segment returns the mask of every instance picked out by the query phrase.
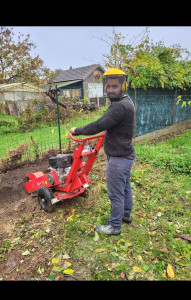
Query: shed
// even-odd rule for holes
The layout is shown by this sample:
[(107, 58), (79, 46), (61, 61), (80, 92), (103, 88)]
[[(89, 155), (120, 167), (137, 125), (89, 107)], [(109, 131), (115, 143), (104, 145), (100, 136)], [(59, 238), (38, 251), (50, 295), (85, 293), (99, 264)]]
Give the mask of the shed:
[(17, 115), (19, 111), (23, 110), (26, 106), (27, 104), (27, 100), (36, 99), (42, 99), (44, 96), (44, 90), (40, 88), (25, 82), (19, 82), (21, 83), (1, 84), (0, 87), (0, 106), (4, 108), (8, 114), (13, 115)]
[(71, 98), (78, 98), (82, 99), (87, 98), (89, 103), (93, 102), (96, 98), (99, 104), (103, 98), (103, 85), (101, 77), (105, 71), (103, 67), (99, 64), (90, 65), (73, 69), (71, 66), (69, 70), (63, 71), (59, 74), (52, 80), (52, 85), (57, 85), (58, 90), (59, 88), (60, 96)]

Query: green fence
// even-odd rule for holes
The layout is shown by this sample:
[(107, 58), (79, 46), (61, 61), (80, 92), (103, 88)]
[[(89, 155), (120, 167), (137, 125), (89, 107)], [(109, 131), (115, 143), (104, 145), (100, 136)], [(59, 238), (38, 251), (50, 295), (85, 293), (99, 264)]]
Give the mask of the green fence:
[(128, 94), (134, 102), (136, 106), (136, 121), (135, 136), (140, 136), (153, 131), (164, 128), (185, 120), (191, 119), (191, 107), (187, 104), (186, 107), (182, 107), (181, 104), (182, 102), (177, 105), (177, 97), (181, 96), (182, 101), (186, 101), (188, 103), (191, 99), (191, 89), (183, 90), (172, 90), (156, 88), (150, 88), (146, 90), (140, 89), (129, 89)]
[[(63, 117), (59, 118), (60, 113), (62, 113), (62, 109), (54, 104), (54, 111), (51, 112), (55, 115), (54, 122), (49, 125), (39, 124), (38, 128), (34, 128), (28, 132), (16, 129), (17, 120), (17, 116), (0, 115), (0, 164), (3, 157), (11, 158), (5, 162), (11, 164), (16, 161), (27, 159), (32, 160), (39, 157), (44, 152), (55, 149), (55, 150), (60, 151), (60, 149), (67, 149), (69, 141), (68, 135), (69, 129), (73, 126), (69, 119), (63, 122)], [(136, 109), (136, 123), (134, 135), (139, 136), (164, 128), (185, 120), (191, 119), (191, 106), (182, 107), (180, 103), (176, 106), (177, 98), (180, 94), (182, 100), (187, 102), (191, 100), (191, 88), (185, 91), (179, 90), (155, 89), (149, 89), (145, 90), (141, 89), (129, 89), (128, 93), (134, 102)], [(79, 121), (78, 127), (85, 125), (100, 117), (102, 113), (94, 113), (88, 112), (88, 118), (85, 119), (83, 124)], [(10, 126), (6, 127), (6, 122), (10, 123)]]

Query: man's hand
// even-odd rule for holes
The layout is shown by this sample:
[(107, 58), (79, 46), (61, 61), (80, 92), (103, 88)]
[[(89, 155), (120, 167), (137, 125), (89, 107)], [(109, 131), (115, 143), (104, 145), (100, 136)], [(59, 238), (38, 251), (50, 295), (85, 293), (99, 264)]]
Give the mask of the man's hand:
[(76, 135), (74, 133), (76, 128), (77, 127), (74, 127), (70, 129), (70, 132), (74, 134), (73, 135)]

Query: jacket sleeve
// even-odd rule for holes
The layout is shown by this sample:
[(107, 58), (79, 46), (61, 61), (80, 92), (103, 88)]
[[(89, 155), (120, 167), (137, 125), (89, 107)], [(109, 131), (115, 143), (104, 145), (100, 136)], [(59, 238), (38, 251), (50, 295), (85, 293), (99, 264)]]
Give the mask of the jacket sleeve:
[(91, 135), (96, 134), (105, 130), (112, 128), (112, 127), (117, 125), (125, 116), (125, 111), (123, 106), (118, 102), (114, 103), (108, 108), (108, 109), (104, 115), (94, 122), (92, 122), (88, 124), (85, 126), (76, 128), (74, 132), (75, 135)]

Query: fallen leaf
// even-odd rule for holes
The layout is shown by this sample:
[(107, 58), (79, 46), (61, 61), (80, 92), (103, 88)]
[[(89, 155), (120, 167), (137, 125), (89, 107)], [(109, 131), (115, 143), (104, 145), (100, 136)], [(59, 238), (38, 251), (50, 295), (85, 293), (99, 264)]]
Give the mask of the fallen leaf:
[(23, 256), (30, 255), (30, 253), (27, 249), (26, 251), (22, 253)]
[(180, 261), (182, 257), (178, 257), (177, 259), (175, 256), (175, 262), (176, 262)]
[(59, 263), (59, 259), (60, 258), (56, 257), (52, 259), (52, 264), (58, 264)]
[(179, 237), (186, 240), (191, 241), (191, 237), (183, 234), (181, 235), (175, 235), (173, 236), (174, 238)]
[(81, 256), (77, 259), (80, 261), (81, 261), (85, 258), (82, 256)]
[(44, 272), (44, 268), (42, 267), (43, 268), (39, 267), (37, 271), (37, 274), (41, 274), (40, 275)]
[(69, 222), (73, 221), (73, 217), (72, 219), (73, 215), (72, 215), (68, 217), (67, 220)]
[(138, 262), (143, 260), (141, 256), (140, 255), (136, 255), (137, 260)]
[(62, 257), (64, 258), (62, 259), (69, 259), (71, 257), (66, 253), (65, 254), (64, 253)]
[(173, 278), (174, 277), (174, 273), (173, 268), (171, 264), (169, 264), (168, 263), (166, 272), (167, 274), (168, 279), (169, 278)]
[(106, 251), (106, 249), (102, 248), (98, 248), (100, 249), (96, 249), (95, 252), (98, 253)]
[(99, 235), (95, 230), (95, 237), (93, 239), (94, 241), (98, 241), (99, 237)]
[(152, 236), (156, 234), (156, 231), (152, 231), (147, 233), (149, 234), (147, 235)]
[(120, 277), (123, 281), (126, 277), (126, 273), (125, 272), (121, 272)]
[(141, 217), (144, 216), (144, 212), (140, 211), (142, 210), (137, 210), (136, 213), (136, 215), (141, 216)]
[(165, 248), (161, 249), (159, 249), (159, 251), (168, 253), (169, 252), (166, 246)]
[(157, 230), (158, 227), (152, 227), (151, 226), (150, 231), (154, 231)]
[(73, 221), (73, 217), (75, 213), (75, 209), (72, 209), (72, 213), (67, 219), (68, 222)]
[(166, 273), (165, 272), (160, 275), (164, 278), (166, 278)]
[(116, 267), (116, 263), (112, 263), (108, 265), (108, 269), (109, 271), (113, 271)]
[(54, 265), (52, 269), (54, 272), (59, 273), (63, 271), (64, 269), (65, 268), (61, 265)]
[(124, 239), (120, 239), (117, 243), (117, 245), (124, 244), (125, 244), (126, 241)]
[(162, 214), (160, 211), (157, 215), (157, 217), (160, 217)]
[(142, 268), (135, 266), (133, 267), (133, 271), (137, 273), (141, 272), (145, 272)]
[(70, 267), (72, 264), (69, 262), (65, 261), (63, 265), (64, 270), (65, 269), (69, 269), (67, 268)]
[(63, 273), (67, 275), (70, 275), (74, 273), (74, 270), (72, 269), (65, 269)]

